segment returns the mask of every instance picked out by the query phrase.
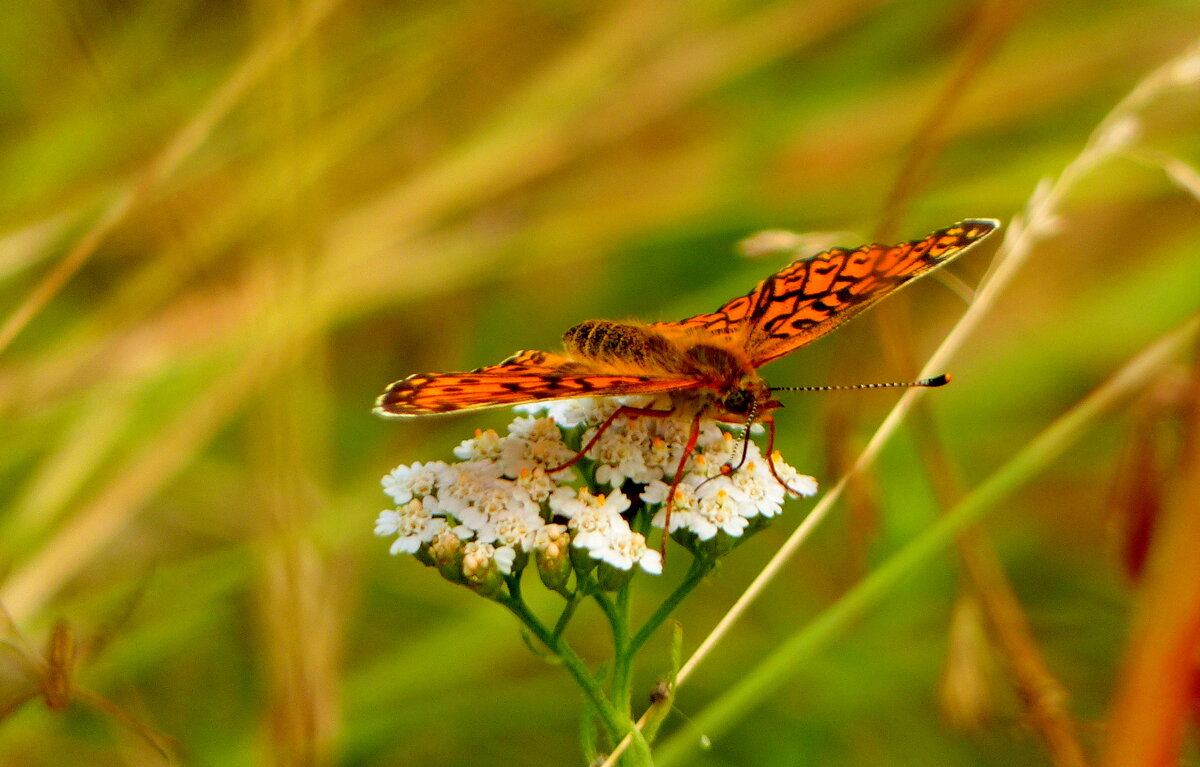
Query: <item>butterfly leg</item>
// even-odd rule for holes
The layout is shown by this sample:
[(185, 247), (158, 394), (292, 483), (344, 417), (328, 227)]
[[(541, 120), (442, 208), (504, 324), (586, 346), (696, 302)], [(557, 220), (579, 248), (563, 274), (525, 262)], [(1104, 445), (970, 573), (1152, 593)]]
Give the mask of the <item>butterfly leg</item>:
[(771, 474), (782, 487), (789, 493), (796, 496), (802, 496), (804, 494), (791, 488), (786, 482), (779, 477), (773, 460), (775, 436), (775, 425), (773, 420), (766, 420), (769, 435), (768, 440), (768, 447), (766, 453), (767, 464)]
[(666, 545), (670, 535), (670, 520), (676, 491), (683, 476), (685, 466), (697, 443), (700, 431), (700, 415), (696, 414), (692, 420), (688, 438), (681, 456), (680, 461), (668, 491), (666, 504), (664, 510), (664, 517), (663, 532), (660, 545), (660, 553), (665, 564), (666, 550)]
[(640, 408), (623, 405), (615, 411), (597, 428), (596, 432), (588, 442), (568, 461), (560, 465), (546, 470), (546, 474), (552, 474), (572, 467), (592, 449), (601, 437), (618, 417), (667, 417), (673, 414), (674, 410), (660, 410), (649, 408)]

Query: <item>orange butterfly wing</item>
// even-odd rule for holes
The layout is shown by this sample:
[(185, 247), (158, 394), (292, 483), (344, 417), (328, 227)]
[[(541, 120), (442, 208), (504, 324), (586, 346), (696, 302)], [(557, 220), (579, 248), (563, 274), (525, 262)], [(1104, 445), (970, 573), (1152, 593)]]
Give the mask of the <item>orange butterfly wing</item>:
[(582, 369), (582, 365), (555, 354), (538, 351), (521, 351), (499, 364), (461, 373), (419, 373), (389, 385), (376, 402), (375, 412), (380, 415), (395, 417), (419, 416), (587, 396), (617, 396), (663, 392), (698, 387), (702, 382), (689, 378), (628, 374), (601, 369)]
[[(703, 333), (736, 342), (756, 368), (815, 340), (915, 278), (941, 266), (996, 229), (996, 220), (966, 220), (917, 240), (893, 246), (870, 244), (854, 250), (835, 249), (797, 260), (758, 284), (749, 294), (730, 301), (716, 311), (672, 323), (655, 323), (649, 326), (670, 337), (681, 333), (695, 342)], [(710, 383), (694, 375), (658, 375), (650, 369), (630, 373), (602, 360), (575, 360), (542, 351), (522, 351), (499, 364), (463, 373), (420, 373), (391, 384), (376, 401), (375, 413), (385, 416), (418, 416), (587, 396), (616, 396), (676, 391), (702, 387)]]
[(718, 336), (743, 335), (741, 342), (752, 364), (757, 368), (819, 338), (914, 279), (946, 263), (995, 230), (999, 222), (989, 219), (967, 220), (934, 232), (923, 239), (890, 246), (875, 244), (863, 246), (855, 250), (834, 249), (797, 260), (761, 282), (747, 295), (734, 299), (712, 313), (703, 314), (674, 323), (655, 323), (652, 327), (707, 331)]

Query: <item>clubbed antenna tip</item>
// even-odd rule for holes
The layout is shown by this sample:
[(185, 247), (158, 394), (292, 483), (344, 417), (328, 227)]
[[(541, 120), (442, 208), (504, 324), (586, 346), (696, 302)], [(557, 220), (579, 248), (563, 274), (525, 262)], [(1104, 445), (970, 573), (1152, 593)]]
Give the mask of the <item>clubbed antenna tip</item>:
[(789, 387), (771, 387), (770, 392), (789, 391), (807, 391), (811, 392), (820, 391), (854, 390), (884, 388), (937, 387), (948, 384), (952, 377), (948, 374), (941, 374), (936, 376), (909, 382), (892, 382), (870, 383), (847, 385), (832, 385)]

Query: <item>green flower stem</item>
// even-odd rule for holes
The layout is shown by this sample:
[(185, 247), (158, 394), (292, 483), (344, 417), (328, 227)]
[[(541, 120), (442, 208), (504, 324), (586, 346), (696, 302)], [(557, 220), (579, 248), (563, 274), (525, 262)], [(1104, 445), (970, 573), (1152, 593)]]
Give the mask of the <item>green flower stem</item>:
[(670, 671), (666, 678), (662, 680), (666, 685), (665, 689), (656, 688), (651, 704), (642, 718), (642, 732), (648, 743), (654, 742), (661, 727), (674, 707), (674, 703), (677, 686), (678, 671), (682, 665), (683, 627), (676, 620), (672, 625), (670, 645)]
[(628, 583), (618, 591), (613, 615), (612, 628), (614, 651), (614, 664), (612, 678), (611, 693), (614, 706), (623, 712), (626, 718), (631, 717), (631, 695), (633, 663), (635, 652), (630, 646), (629, 633), (629, 620), (631, 587)]
[(678, 605), (703, 579), (715, 565), (714, 561), (697, 557), (693, 559), (689, 569), (683, 581), (647, 620), (634, 637), (630, 640), (629, 649), (630, 654), (636, 654), (654, 632), (670, 615)]
[(625, 735), (632, 728), (627, 716), (623, 718), (609, 700), (600, 684), (582, 660), (561, 636), (557, 636), (545, 627), (530, 610), (518, 593), (497, 600), (518, 618), (534, 636), (561, 660), (564, 666), (576, 681), (596, 711), (610, 738), (615, 742)]
[[(632, 739), (631, 747), (624, 753), (621, 764), (630, 767), (649, 767), (653, 764), (649, 745), (626, 711), (611, 702), (597, 679), (582, 660), (559, 633), (548, 630), (531, 611), (520, 596), (520, 586), (518, 578), (509, 578), (508, 582), (510, 595), (496, 600), (516, 616), (539, 641), (558, 657), (584, 693), (605, 730), (609, 743), (616, 744), (627, 736)], [(607, 606), (606, 614), (614, 614), (619, 609), (600, 594), (596, 594), (602, 606)], [(628, 700), (623, 707), (628, 710)], [(627, 645), (623, 638), (622, 646)]]
[(567, 600), (553, 630), (552, 637), (554, 641), (558, 641), (583, 597), (581, 591), (576, 589)]
[(616, 624), (620, 619), (616, 613), (617, 608), (604, 592), (597, 589), (590, 594), (604, 613), (610, 624)]

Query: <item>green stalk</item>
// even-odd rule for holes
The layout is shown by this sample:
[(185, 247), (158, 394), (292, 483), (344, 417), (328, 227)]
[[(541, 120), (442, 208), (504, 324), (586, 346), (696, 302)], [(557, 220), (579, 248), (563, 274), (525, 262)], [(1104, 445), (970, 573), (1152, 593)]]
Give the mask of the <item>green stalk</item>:
[(659, 626), (665, 621), (684, 598), (698, 585), (714, 566), (716, 562), (697, 557), (693, 559), (688, 572), (683, 581), (656, 610), (647, 620), (630, 642), (629, 649), (632, 654), (636, 654)]
[(602, 687), (582, 660), (561, 636), (556, 636), (542, 624), (540, 620), (531, 612), (518, 594), (497, 600), (511, 612), (552, 652), (560, 658), (564, 666), (576, 681), (596, 711), (610, 738), (622, 736), (628, 729), (628, 724), (623, 722), (617, 711), (608, 699)]
[(612, 626), (614, 662), (612, 680), (611, 695), (614, 706), (624, 713), (625, 718), (631, 718), (631, 696), (633, 663), (636, 652), (631, 646), (629, 641), (630, 583), (618, 590), (615, 608), (611, 616)]
[(554, 641), (558, 641), (583, 597), (578, 587), (567, 600), (553, 630), (552, 636)]
[[(547, 629), (529, 609), (516, 591), (514, 595), (496, 600), (512, 613), (550, 650), (557, 655), (583, 692), (604, 728), (609, 742), (615, 744), (627, 736), (632, 737), (632, 745), (622, 757), (622, 763), (631, 767), (649, 767), (653, 764), (649, 746), (642, 734), (634, 725), (627, 713), (623, 713), (620, 707), (611, 702), (600, 684), (581, 659), (564, 639)], [(627, 699), (624, 706), (628, 708)]]

